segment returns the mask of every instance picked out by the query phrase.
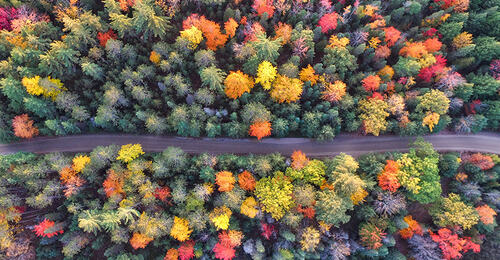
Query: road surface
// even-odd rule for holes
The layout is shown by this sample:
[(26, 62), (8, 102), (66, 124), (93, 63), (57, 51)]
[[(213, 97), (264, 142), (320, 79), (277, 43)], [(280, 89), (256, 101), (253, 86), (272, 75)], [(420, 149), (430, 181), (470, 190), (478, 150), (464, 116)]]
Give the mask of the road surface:
[[(267, 138), (259, 141), (255, 139), (203, 138), (190, 138), (163, 136), (114, 134), (102, 134), (98, 135), (80, 135), (56, 137), (40, 137), (12, 144), (0, 144), (0, 154), (14, 153), (21, 151), (39, 153), (66, 152), (89, 152), (97, 146), (105, 146), (113, 144), (120, 145), (131, 143), (140, 143), (146, 152), (161, 152), (169, 146), (179, 147), (188, 153), (197, 154), (205, 152), (215, 154), (231, 153), (236, 154), (264, 154), (278, 152), (284, 155), (289, 155), (295, 150), (301, 150), (309, 156), (314, 157), (321, 157), (337, 155), (342, 152), (355, 156), (371, 152), (408, 151), (408, 144), (416, 138), (414, 137), (384, 136), (368, 136), (339, 135), (333, 141), (321, 142), (303, 138)], [(481, 133), (473, 135), (444, 134), (425, 136), (424, 139), (432, 143), (437, 151), (469, 151), (500, 154), (500, 133)]]

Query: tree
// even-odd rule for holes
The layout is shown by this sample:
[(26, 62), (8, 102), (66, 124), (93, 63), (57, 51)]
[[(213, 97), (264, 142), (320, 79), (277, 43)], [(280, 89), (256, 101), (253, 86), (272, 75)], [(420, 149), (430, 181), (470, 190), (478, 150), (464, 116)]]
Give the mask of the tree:
[(272, 0), (254, 0), (254, 2), (252, 6), (253, 9), (256, 10), (258, 15), (261, 16), (265, 13), (267, 13), (267, 17), (270, 18), (273, 16), (275, 8), (273, 4)]
[(189, 48), (193, 50), (197, 48), (198, 44), (203, 40), (202, 30), (201, 32), (197, 27), (193, 26), (191, 26), (191, 28), (184, 30), (180, 32), (180, 37), (185, 39), (189, 41), (191, 43), (190, 44)]
[(59, 234), (63, 234), (65, 232), (61, 229), (59, 229), (61, 225), (56, 225), (55, 222), (49, 220), (45, 218), (43, 221), (38, 224), (34, 226), (34, 231), (38, 237), (46, 237), (50, 238)]
[(15, 116), (12, 121), (12, 126), (14, 131), (14, 135), (21, 138), (25, 138), (29, 139), (33, 137), (38, 135), (39, 132), (37, 128), (33, 125), (34, 121), (29, 119), (28, 115), (26, 114)]
[(190, 235), (192, 231), (193, 230), (189, 229), (189, 224), (188, 220), (174, 216), (174, 223), (172, 227), (169, 235), (181, 242), (189, 240)]
[(221, 171), (216, 174), (216, 182), (219, 187), (218, 190), (222, 192), (227, 192), (232, 190), (234, 186), (235, 180), (232, 173), (228, 171)]
[(323, 33), (327, 33), (331, 30), (335, 30), (336, 29), (339, 17), (339, 16), (337, 13), (333, 12), (331, 13), (327, 13), (322, 16), (318, 22), (318, 26), (322, 27), (321, 28), (321, 32)]
[(461, 200), (459, 195), (452, 193), (451, 192), (447, 198), (442, 198), (437, 204), (433, 206), (429, 212), (433, 218), (434, 222), (441, 227), (450, 227), (459, 226), (464, 229), (469, 229), (473, 226), (478, 223), (479, 219), (478, 213), (473, 207), (466, 204)]
[(224, 230), (227, 230), (229, 226), (229, 223), (232, 212), (228, 207), (224, 206), (220, 207), (217, 207), (210, 213), (209, 217), (212, 222), (218, 231), (220, 229)]
[(426, 48), (425, 45), (421, 42), (406, 42), (405, 46), (400, 50), (399, 55), (401, 55), (405, 57), (417, 58), (418, 59), (428, 53)]
[(429, 112), (433, 112), (442, 115), (446, 114), (448, 110), (450, 101), (446, 96), (444, 92), (437, 90), (432, 90), (426, 93), (422, 96), (418, 97), (419, 102), (416, 108), (416, 112), (422, 112), (424, 111)]
[(314, 252), (320, 241), (320, 234), (318, 230), (313, 227), (310, 226), (305, 229), (302, 233), (302, 239), (300, 242), (302, 250), (309, 252)]
[(240, 213), (249, 217), (250, 218), (254, 218), (257, 214), (259, 211), (257, 208), (257, 203), (254, 197), (247, 197), (243, 202), (241, 205), (240, 209)]
[(238, 175), (238, 183), (241, 188), (247, 191), (253, 191), (255, 188), (256, 181), (252, 174), (248, 171), (247, 172), (246, 170), (239, 174)]
[(495, 217), (497, 214), (489, 205), (485, 204), (486, 205), (482, 205), (475, 208), (478, 213), (481, 222), (486, 225), (490, 225), (495, 223)]
[(341, 197), (337, 195), (334, 191), (327, 189), (317, 192), (317, 202), (315, 207), (316, 211), (317, 219), (326, 223), (327, 224), (337, 226), (337, 227), (341, 224), (347, 223), (350, 219), (350, 216), (346, 214), (347, 210), (353, 209), (353, 204), (350, 198)]
[(293, 180), (299, 179), (316, 185), (321, 185), (325, 179), (324, 178), (326, 168), (325, 164), (321, 161), (317, 160), (310, 160), (304, 167), (299, 170), (296, 170), (292, 168), (287, 168), (285, 174)]
[(206, 67), (200, 70), (200, 76), (202, 83), (202, 85), (207, 86), (213, 91), (217, 91), (218, 93), (222, 93), (224, 89), (223, 81), (227, 74), (220, 69), (213, 65), (212, 66)]
[(306, 156), (302, 151), (298, 150), (299, 151), (294, 151), (291, 156), (292, 161), (291, 165), (292, 169), (296, 170), (300, 170), (304, 167), (309, 163), (309, 160)]
[(384, 169), (378, 176), (378, 183), (380, 187), (384, 190), (387, 190), (391, 192), (396, 192), (396, 191), (401, 185), (398, 180), (397, 177), (399, 170), (399, 166), (397, 162), (392, 160), (387, 160), (387, 161), (386, 165)]
[(309, 64), (307, 67), (302, 69), (299, 75), (300, 76), (300, 80), (304, 82), (309, 81), (311, 82), (311, 85), (315, 85), (317, 82), (319, 78), (319, 75), (316, 75), (315, 72), (314, 68)]
[(224, 83), (225, 85), (225, 90), (224, 90), (226, 94), (229, 98), (236, 99), (246, 92), (250, 92), (254, 85), (254, 82), (252, 78), (238, 70), (239, 71), (231, 71), (229, 75), (226, 78)]
[(255, 83), (260, 83), (264, 89), (269, 90), (271, 87), (272, 82), (273, 82), (276, 77), (277, 73), (277, 69), (269, 62), (268, 61), (264, 61), (260, 63), (260, 64), (257, 71), (257, 77), (255, 81)]
[(224, 23), (224, 28), (226, 32), (227, 35), (232, 38), (233, 37), (235, 36), (236, 30), (238, 27), (239, 26), (237, 22), (232, 18), (229, 19), (229, 20)]
[(466, 158), (466, 162), (474, 164), (482, 170), (488, 170), (494, 167), (495, 165), (491, 156), (485, 155), (479, 153), (475, 153), (470, 156), (471, 157)]
[(328, 83), (325, 87), (325, 91), (321, 92), (322, 96), (323, 99), (330, 102), (338, 102), (345, 96), (346, 92), (346, 84), (341, 81), (337, 80), (333, 83)]
[(171, 28), (170, 22), (170, 18), (166, 16), (160, 15), (162, 13), (157, 8), (153, 0), (139, 0), (141, 1), (136, 1), (133, 7), (133, 13), (132, 24), (137, 34), (141, 34), (144, 41), (148, 41), (152, 36), (161, 38), (159, 39), (164, 39), (166, 35), (166, 31)]
[(422, 236), (423, 234), (422, 228), (421, 227), (419, 223), (415, 220), (413, 218), (411, 215), (407, 215), (409, 216), (405, 216), (403, 220), (407, 223), (408, 227), (404, 229), (401, 229), (399, 232), (402, 238), (407, 239), (408, 239), (412, 238), (414, 234), (416, 234)]
[(262, 205), (263, 211), (270, 213), (273, 218), (277, 220), (281, 219), (288, 210), (293, 206), (293, 202), (292, 195), (293, 186), (289, 178), (285, 176), (282, 172), (275, 172), (274, 176), (270, 177), (266, 177), (259, 180), (256, 185), (255, 194), (259, 200)]
[(86, 155), (81, 155), (74, 158), (73, 159), (73, 163), (72, 167), (74, 171), (78, 173), (80, 172), (84, 169), (86, 165), (90, 163), (91, 161), (90, 157)]
[(272, 128), (271, 127), (271, 123), (268, 121), (258, 121), (256, 122), (255, 122), (250, 126), (248, 134), (251, 136), (254, 136), (258, 138), (258, 140), (262, 139), (263, 137), (270, 136)]
[(287, 102), (287, 103), (294, 102), (299, 100), (303, 90), (303, 82), (295, 78), (291, 79), (286, 76), (278, 74), (276, 79), (270, 92), (271, 97), (276, 101), (280, 103)]
[(153, 242), (153, 238), (152, 238), (140, 233), (134, 232), (132, 237), (129, 242), (134, 249), (145, 248), (152, 240)]
[(362, 80), (363, 87), (364, 87), (366, 91), (371, 92), (378, 90), (380, 85), (381, 79), (378, 75), (370, 75), (368, 76)]
[(433, 53), (437, 52), (441, 49), (442, 45), (442, 43), (438, 40), (439, 39), (435, 37), (433, 38), (429, 38), (424, 41), (424, 43), (423, 43), (426, 49), (429, 53)]
[(363, 125), (365, 133), (370, 133), (376, 136), (378, 136), (380, 132), (385, 130), (387, 126), (386, 117), (390, 115), (386, 111), (388, 107), (387, 103), (383, 100), (372, 98), (368, 99), (364, 99), (359, 102), (359, 109), (361, 113), (360, 117), (363, 121)]
[(140, 144), (126, 144), (128, 145), (123, 145), (118, 153), (118, 157), (115, 159), (120, 160), (121, 160), (126, 163), (130, 162), (135, 159), (137, 158), (144, 153)]
[(443, 255), (443, 259), (447, 260), (461, 258), (462, 256), (462, 252), (472, 251), (476, 253), (480, 251), (480, 245), (472, 242), (470, 238), (461, 238), (456, 234), (455, 234), (450, 230), (446, 228), (439, 229), (437, 234), (430, 232), (430, 237), (431, 235), (432, 240), (438, 243)]
[(375, 250), (380, 248), (383, 244), (382, 245), (382, 241), (386, 236), (387, 234), (383, 232), (381, 228), (374, 224), (370, 223), (363, 223), (360, 227), (359, 231), (360, 241), (361, 239), (361, 244), (367, 247), (367, 248)]
[(390, 27), (383, 28), (383, 29), (385, 33), (385, 40), (387, 44), (387, 47), (392, 47), (401, 37), (401, 32), (392, 26)]

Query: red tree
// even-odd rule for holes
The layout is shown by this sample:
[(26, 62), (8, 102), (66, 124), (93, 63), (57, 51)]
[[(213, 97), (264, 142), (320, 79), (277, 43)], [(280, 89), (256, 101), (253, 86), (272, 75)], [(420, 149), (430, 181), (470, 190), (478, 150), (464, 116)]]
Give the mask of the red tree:
[(108, 40), (111, 39), (117, 39), (117, 36), (112, 29), (109, 29), (106, 33), (98, 32), (97, 37), (99, 41), (101, 46), (104, 47), (105, 47)]
[(322, 16), (319, 21), (318, 24), (318, 26), (320, 26), (323, 33), (326, 33), (331, 30), (335, 30), (336, 29), (339, 17), (339, 16), (337, 13), (333, 12), (332, 13), (328, 13)]
[(378, 90), (381, 82), (381, 78), (377, 75), (372, 75), (368, 76), (362, 80), (362, 84), (366, 91), (372, 92)]
[(45, 220), (39, 223), (39, 224), (34, 226), (34, 231), (38, 237), (46, 237), (50, 238), (58, 234), (63, 234), (64, 232), (63, 230), (56, 227), (54, 222), (47, 219), (43, 219)]
[(480, 252), (480, 245), (472, 242), (470, 237), (466, 237), (462, 238), (458, 237), (458, 235), (453, 233), (452, 231), (446, 228), (441, 228), (436, 235), (430, 231), (430, 235), (433, 240), (438, 243), (441, 250), (443, 254), (443, 259), (449, 260), (454, 259), (459, 259), (463, 256), (461, 254), (472, 250), (474, 253)]

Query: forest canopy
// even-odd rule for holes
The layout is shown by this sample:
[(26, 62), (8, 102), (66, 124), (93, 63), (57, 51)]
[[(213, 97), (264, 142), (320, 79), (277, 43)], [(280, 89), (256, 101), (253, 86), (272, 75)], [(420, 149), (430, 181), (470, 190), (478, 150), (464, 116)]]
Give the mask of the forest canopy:
[(500, 38), (498, 0), (456, 0), (370, 1), (348, 0), (105, 0), (101, 1), (81, 0), (56, 1), (52, 0), (0, 0), (0, 139), (5, 142), (42, 135), (62, 135), (102, 132), (165, 134), (185, 136), (274, 137), (299, 136), (328, 140), (343, 132), (377, 135), (381, 134), (418, 135), (438, 132), (446, 128), (459, 133), (473, 133), (483, 130), (498, 131), (500, 126)]
[(497, 219), (500, 197), (498, 182), (500, 174), (500, 159), (498, 155), (466, 152), (438, 154), (429, 143), (417, 139), (408, 153), (367, 154), (356, 158), (343, 153), (335, 157), (319, 159), (309, 157), (300, 151), (295, 151), (290, 158), (277, 154), (239, 156), (230, 154), (216, 156), (212, 154), (188, 155), (178, 148), (170, 147), (160, 153), (143, 153), (140, 144), (99, 147), (88, 153), (69, 154), (55, 153), (43, 155), (20, 153), (0, 156), (1, 203), (0, 208), (0, 255), (10, 259), (60, 259), (64, 258), (87, 259), (379, 259), (496, 259), (500, 255)]

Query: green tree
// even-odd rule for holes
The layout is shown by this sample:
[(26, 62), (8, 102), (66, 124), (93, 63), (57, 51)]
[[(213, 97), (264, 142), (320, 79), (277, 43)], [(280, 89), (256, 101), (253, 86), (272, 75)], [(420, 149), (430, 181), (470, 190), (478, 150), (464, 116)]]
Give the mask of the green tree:
[(346, 214), (347, 211), (353, 209), (353, 205), (352, 201), (348, 198), (341, 197), (337, 195), (334, 191), (326, 189), (326, 190), (316, 192), (317, 200), (316, 207), (317, 219), (326, 223), (333, 225), (337, 227), (342, 224), (346, 223), (350, 220), (350, 216)]
[(202, 83), (203, 86), (208, 86), (212, 91), (216, 91), (218, 93), (223, 93), (224, 89), (224, 84), (223, 86), (224, 78), (225, 80), (227, 74), (220, 69), (213, 65), (212, 66), (206, 67), (200, 70), (200, 76)]

